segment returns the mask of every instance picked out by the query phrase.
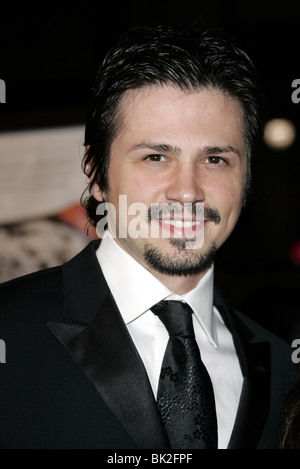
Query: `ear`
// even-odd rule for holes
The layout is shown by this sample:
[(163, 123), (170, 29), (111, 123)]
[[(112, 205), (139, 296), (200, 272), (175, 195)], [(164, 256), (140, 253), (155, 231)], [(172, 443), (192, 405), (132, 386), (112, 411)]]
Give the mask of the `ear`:
[(91, 191), (93, 196), (96, 200), (100, 202), (104, 202), (105, 200), (105, 192), (97, 185), (99, 184), (94, 183), (94, 185), (92, 187), (92, 191)]
[[(93, 196), (97, 201), (102, 202), (105, 200), (105, 195), (104, 191), (102, 191), (97, 183), (94, 183), (91, 189), (91, 192)], [(93, 179), (92, 169), (90, 163), (88, 163), (84, 165), (84, 172), (88, 177), (89, 183), (91, 183)], [(84, 160), (89, 149), (89, 145), (85, 147)]]

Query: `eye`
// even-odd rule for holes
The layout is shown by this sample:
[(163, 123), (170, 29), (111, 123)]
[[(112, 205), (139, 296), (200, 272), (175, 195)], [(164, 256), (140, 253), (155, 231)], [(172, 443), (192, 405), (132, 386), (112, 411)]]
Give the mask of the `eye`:
[(149, 161), (153, 163), (157, 163), (167, 161), (166, 157), (162, 155), (158, 154), (150, 154), (145, 157), (144, 160)]
[(227, 164), (227, 162), (224, 158), (217, 156), (209, 156), (211, 157), (207, 157), (206, 162), (212, 166), (222, 166)]

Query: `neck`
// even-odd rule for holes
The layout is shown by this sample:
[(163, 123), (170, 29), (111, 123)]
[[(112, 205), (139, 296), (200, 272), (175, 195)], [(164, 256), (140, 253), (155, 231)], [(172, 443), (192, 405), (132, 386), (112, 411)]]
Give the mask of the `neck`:
[(201, 279), (205, 274), (208, 270), (212, 262), (212, 258), (210, 259), (202, 265), (202, 270), (201, 270), (194, 274), (179, 275), (161, 272), (159, 268), (154, 266), (144, 258), (143, 260), (141, 257), (138, 259), (135, 253), (128, 249), (128, 246), (124, 246), (124, 244), (120, 242), (118, 238), (115, 238), (115, 242), (126, 252), (138, 262), (145, 268), (174, 294), (182, 295), (194, 289)]
[(182, 295), (190, 291), (195, 288), (203, 276), (204, 276), (208, 269), (200, 273), (196, 275), (182, 276), (170, 275), (162, 274), (158, 272), (151, 271), (152, 274), (163, 284), (171, 291), (175, 294)]

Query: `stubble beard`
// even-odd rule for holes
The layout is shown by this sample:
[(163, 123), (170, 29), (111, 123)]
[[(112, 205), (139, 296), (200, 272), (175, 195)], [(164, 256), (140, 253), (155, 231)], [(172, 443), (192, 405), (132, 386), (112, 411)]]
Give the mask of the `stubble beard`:
[[(158, 272), (162, 274), (177, 276), (190, 276), (200, 274), (206, 272), (213, 263), (216, 257), (217, 245), (213, 240), (206, 249), (202, 247), (197, 249), (194, 244), (195, 240), (182, 238), (171, 238), (169, 241), (171, 248), (170, 252), (166, 252), (154, 245), (150, 242), (145, 244), (144, 251), (144, 259), (147, 265)], [(210, 221), (217, 225), (221, 222), (220, 214), (216, 208), (208, 208), (204, 207), (204, 215), (205, 219)], [(151, 223), (152, 218), (158, 218), (160, 212), (168, 213), (176, 209), (176, 204), (164, 204), (164, 211), (160, 208), (159, 210), (153, 209), (148, 211), (148, 223)], [(193, 215), (197, 215), (197, 204), (192, 204), (190, 210)], [(182, 207), (179, 205), (179, 213), (182, 213)], [(193, 247), (191, 250), (191, 242)]]
[(187, 242), (182, 239), (171, 239), (170, 243), (174, 249), (172, 249), (172, 253), (167, 253), (150, 243), (146, 243), (144, 250), (144, 259), (147, 265), (158, 272), (162, 274), (177, 276), (191, 276), (206, 272), (213, 263), (215, 259), (217, 248), (216, 244), (213, 241), (205, 251), (187, 248)]

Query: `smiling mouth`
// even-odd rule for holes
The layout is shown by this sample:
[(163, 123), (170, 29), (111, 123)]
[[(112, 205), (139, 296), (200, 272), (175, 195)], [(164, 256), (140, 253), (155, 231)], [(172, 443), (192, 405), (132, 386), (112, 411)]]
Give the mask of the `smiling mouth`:
[(177, 219), (171, 218), (173, 219), (155, 218), (156, 222), (158, 222), (162, 230), (162, 238), (168, 237), (173, 238), (192, 239), (199, 236), (203, 232), (203, 228), (205, 224), (204, 220), (190, 219), (186, 220), (175, 218)]
[(154, 222), (151, 228), (151, 237), (161, 238), (182, 238), (187, 240), (204, 238), (204, 233), (206, 225), (212, 220), (215, 224), (220, 224), (220, 215), (216, 209), (206, 208), (202, 202), (198, 202), (193, 204), (186, 204), (183, 206), (175, 203), (171, 204), (164, 203), (160, 204), (152, 204), (150, 209), (148, 211), (148, 223)]
[(162, 224), (164, 224), (178, 228), (182, 229), (189, 228), (196, 228), (196, 227), (201, 225), (203, 223), (199, 221), (194, 220), (196, 221), (188, 220), (189, 221), (178, 220), (161, 219), (157, 220)]

